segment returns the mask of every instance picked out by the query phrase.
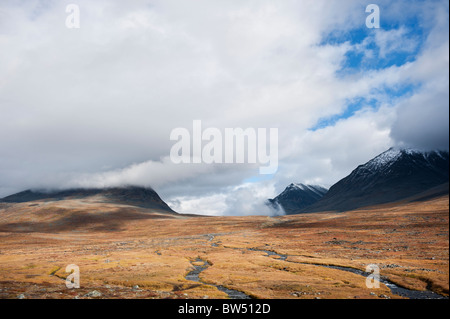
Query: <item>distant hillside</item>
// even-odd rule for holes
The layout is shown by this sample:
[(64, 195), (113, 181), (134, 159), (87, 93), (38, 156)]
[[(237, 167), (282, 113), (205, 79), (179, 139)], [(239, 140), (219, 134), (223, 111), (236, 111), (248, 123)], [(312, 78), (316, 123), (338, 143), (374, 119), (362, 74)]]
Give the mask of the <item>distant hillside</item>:
[[(423, 152), (416, 150), (391, 148), (363, 165), (358, 166), (351, 174), (333, 185), (325, 195), (320, 200), (308, 207), (299, 210), (294, 213), (326, 211), (342, 211), (397, 201), (420, 194), (434, 188), (440, 190), (435, 194), (441, 194), (446, 188), (448, 194), (449, 170), (449, 153), (442, 151)], [(430, 192), (427, 198), (432, 197), (434, 192)]]
[(153, 189), (149, 188), (128, 186), (130, 187), (120, 187), (97, 189), (74, 189), (51, 191), (28, 190), (8, 196), (0, 200), (0, 202), (11, 203), (19, 203), (43, 200), (46, 201), (56, 201), (69, 199), (88, 200), (95, 200), (103, 203), (122, 204), (145, 208), (156, 209), (173, 213), (175, 213), (159, 196)]
[(292, 183), (281, 193), (273, 199), (269, 199), (269, 204), (277, 210), (279, 204), (282, 207), (286, 214), (290, 214), (294, 213), (299, 210), (309, 206), (315, 203), (324, 196), (327, 191), (324, 187), (312, 185), (296, 184)]

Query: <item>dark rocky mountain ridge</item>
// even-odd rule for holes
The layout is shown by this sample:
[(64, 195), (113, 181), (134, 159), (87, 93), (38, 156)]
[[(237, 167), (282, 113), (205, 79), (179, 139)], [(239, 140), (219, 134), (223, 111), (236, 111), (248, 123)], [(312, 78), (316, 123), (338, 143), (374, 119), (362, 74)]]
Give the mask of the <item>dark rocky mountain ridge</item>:
[(273, 199), (268, 199), (268, 205), (272, 207), (277, 210), (280, 206), (284, 211), (287, 215), (294, 213), (299, 209), (307, 207), (315, 203), (322, 198), (327, 191), (327, 189), (321, 186), (316, 185), (312, 185), (298, 184), (292, 183), (281, 193)]
[(11, 195), (0, 199), (0, 202), (9, 203), (19, 203), (44, 200), (45, 201), (54, 201), (70, 199), (87, 199), (98, 198), (99, 201), (106, 203), (121, 204), (135, 206), (145, 208), (156, 209), (174, 213), (174, 212), (159, 196), (152, 188), (129, 186), (124, 187), (98, 188), (81, 188), (62, 190), (55, 190), (51, 191), (43, 190), (28, 190)]
[[(393, 202), (417, 195), (434, 188), (439, 189), (435, 196), (444, 193), (446, 188), (448, 193), (449, 171), (449, 153), (445, 151), (433, 151), (425, 152), (417, 150), (392, 148), (376, 157), (365, 164), (359, 166), (349, 175), (333, 185), (325, 195), (317, 202), (307, 207), (300, 208), (294, 213), (300, 213), (324, 211), (345, 211), (375, 205)], [(432, 191), (427, 195), (428, 199), (433, 196)]]

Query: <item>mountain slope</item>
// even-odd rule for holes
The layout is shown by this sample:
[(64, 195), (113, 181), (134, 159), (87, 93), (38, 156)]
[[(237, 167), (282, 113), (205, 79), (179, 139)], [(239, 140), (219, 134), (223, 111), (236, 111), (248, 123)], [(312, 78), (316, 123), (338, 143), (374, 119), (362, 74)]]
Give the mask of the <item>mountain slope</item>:
[(95, 201), (101, 203), (120, 204), (159, 210), (174, 213), (174, 212), (159, 196), (153, 189), (141, 187), (127, 186), (129, 187), (119, 187), (99, 189), (73, 189), (53, 191), (48, 191), (28, 190), (8, 196), (0, 200), (0, 202), (9, 203), (19, 203), (39, 201), (41, 200), (48, 201), (58, 201), (72, 199), (91, 201)]
[(0, 231), (9, 232), (28, 233), (32, 232), (39, 233), (82, 232), (100, 231), (105, 232), (122, 231), (134, 223), (145, 220), (166, 219), (184, 219), (190, 216), (177, 214), (163, 201), (153, 189), (138, 187), (115, 187), (117, 188), (94, 189), (74, 189), (54, 191), (46, 191), (28, 190), (0, 199)]
[(281, 193), (273, 199), (269, 199), (269, 204), (276, 209), (278, 208), (278, 205), (282, 207), (286, 214), (291, 214), (297, 211), (313, 204), (323, 197), (328, 190), (320, 186), (312, 185), (296, 184), (292, 183)]
[(358, 166), (352, 173), (331, 187), (324, 197), (314, 204), (305, 209), (301, 209), (295, 212), (298, 213), (324, 211), (344, 211), (374, 205), (397, 201), (426, 191), (432, 188), (449, 182), (449, 153), (441, 151), (422, 152), (417, 150), (391, 148), (363, 165)]

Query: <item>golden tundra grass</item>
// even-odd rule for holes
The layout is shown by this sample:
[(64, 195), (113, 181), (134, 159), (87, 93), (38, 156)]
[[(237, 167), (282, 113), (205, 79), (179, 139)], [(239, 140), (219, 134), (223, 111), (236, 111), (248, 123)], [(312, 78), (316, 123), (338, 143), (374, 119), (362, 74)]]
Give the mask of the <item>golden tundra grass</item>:
[[(368, 264), (378, 264), (382, 275), (401, 286), (418, 290), (429, 289), (448, 296), (449, 286), (449, 239), (448, 234), (449, 200), (446, 196), (426, 202), (415, 202), (342, 213), (330, 212), (272, 218), (259, 216), (243, 217), (193, 217), (158, 214), (132, 207), (72, 201), (0, 204), (0, 298), (15, 298), (22, 293), (28, 298), (68, 298), (81, 297), (93, 290), (101, 292), (103, 298), (228, 298), (214, 286), (219, 285), (244, 292), (255, 298), (397, 298), (383, 283), (380, 289), (367, 289), (364, 276), (321, 266), (336, 265), (364, 270)], [(81, 273), (81, 288), (69, 290), (65, 287), (66, 267), (69, 263), (78, 265)], [(201, 283), (184, 279), (186, 274), (192, 270), (198, 258), (208, 262), (210, 266), (200, 274)], [(271, 251), (288, 256), (286, 262), (275, 256), (269, 256), (261, 250)]]

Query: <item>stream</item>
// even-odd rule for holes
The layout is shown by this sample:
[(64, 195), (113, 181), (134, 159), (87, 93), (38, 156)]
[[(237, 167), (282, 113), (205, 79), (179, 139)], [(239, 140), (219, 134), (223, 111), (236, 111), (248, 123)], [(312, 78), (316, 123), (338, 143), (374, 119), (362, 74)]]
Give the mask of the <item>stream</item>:
[(226, 288), (226, 287), (219, 285), (209, 284), (204, 282), (200, 280), (199, 275), (202, 271), (206, 270), (210, 265), (208, 262), (203, 260), (199, 258), (197, 258), (194, 262), (198, 263), (203, 261), (203, 265), (196, 265), (191, 262), (191, 263), (194, 268), (194, 270), (190, 271), (185, 277), (185, 279), (201, 283), (202, 284), (216, 287), (219, 290), (226, 293), (230, 299), (251, 299), (251, 297), (244, 293), (240, 291), (235, 290)]
[[(380, 277), (380, 282), (387, 286), (393, 294), (411, 299), (449, 299), (446, 297), (438, 294), (434, 292), (429, 290), (425, 291), (421, 291), (411, 290), (406, 288), (400, 287), (384, 277)], [(267, 254), (267, 257), (273, 256), (277, 256), (281, 260), (292, 263), (305, 264), (324, 267), (334, 269), (345, 271), (360, 275), (366, 277), (371, 274), (364, 271), (357, 269), (348, 267), (338, 266), (333, 266), (320, 264), (304, 263), (291, 261), (287, 260), (288, 255), (281, 254), (271, 251), (259, 249), (251, 248), (247, 250), (263, 252)]]
[[(200, 280), (199, 275), (203, 270), (207, 269), (210, 265), (207, 261), (197, 258), (195, 261), (196, 263), (203, 262), (203, 265), (194, 265), (192, 261), (191, 263), (194, 269), (185, 276), (185, 279), (216, 287), (219, 290), (226, 293), (230, 299), (251, 299), (251, 297), (243, 292), (227, 288), (223, 286), (205, 283)], [(420, 291), (412, 290), (398, 286), (384, 277), (380, 277), (380, 282), (387, 286), (393, 294), (411, 299), (449, 299), (446, 297), (429, 290), (425, 291)], [(277, 252), (262, 249), (252, 248), (247, 248), (247, 250), (252, 251), (263, 252), (267, 254), (267, 257), (276, 256), (281, 260), (287, 262), (301, 264), (305, 264), (335, 269), (349, 272), (366, 277), (371, 274), (358, 269), (348, 267), (298, 262), (287, 260), (290, 255), (275, 253)], [(208, 242), (211, 242), (211, 247), (218, 247), (217, 243), (212, 243), (215, 237), (213, 234), (208, 234)], [(230, 248), (233, 249), (242, 249), (240, 248)]]

